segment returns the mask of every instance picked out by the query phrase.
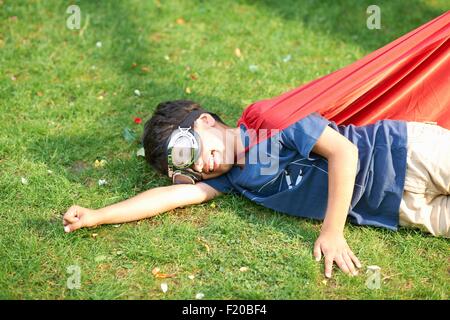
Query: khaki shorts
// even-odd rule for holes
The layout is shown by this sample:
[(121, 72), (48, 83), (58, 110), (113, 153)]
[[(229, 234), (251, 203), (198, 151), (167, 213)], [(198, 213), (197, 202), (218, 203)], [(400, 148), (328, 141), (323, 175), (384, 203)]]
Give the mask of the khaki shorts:
[(421, 229), (431, 233), (436, 236), (450, 237), (450, 130), (446, 129), (434, 124), (415, 122), (407, 122), (407, 132), (408, 136), (407, 149), (407, 165), (404, 191), (400, 206), (399, 219), (400, 226), (412, 227)]

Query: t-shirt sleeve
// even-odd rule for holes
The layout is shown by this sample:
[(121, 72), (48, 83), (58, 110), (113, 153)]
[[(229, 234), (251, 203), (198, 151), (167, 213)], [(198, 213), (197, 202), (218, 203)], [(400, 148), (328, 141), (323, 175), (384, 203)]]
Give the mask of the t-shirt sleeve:
[(206, 179), (201, 181), (206, 184), (207, 184), (215, 189), (220, 192), (225, 193), (229, 193), (233, 191), (234, 189), (229, 179), (227, 174), (221, 174), (223, 175), (210, 179)]
[(318, 113), (314, 112), (289, 126), (281, 131), (281, 142), (289, 148), (298, 151), (300, 155), (306, 158), (310, 158), (310, 153), (319, 138), (327, 126), (330, 122)]

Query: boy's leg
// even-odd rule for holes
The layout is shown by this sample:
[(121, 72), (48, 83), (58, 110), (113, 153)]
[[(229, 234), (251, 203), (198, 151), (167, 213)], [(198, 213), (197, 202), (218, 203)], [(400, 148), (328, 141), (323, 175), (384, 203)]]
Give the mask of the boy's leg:
[(400, 226), (418, 228), (426, 232), (429, 232), (436, 236), (443, 236), (449, 238), (450, 218), (450, 196), (442, 195), (435, 196), (405, 191), (400, 206), (400, 217), (399, 222)]
[(403, 226), (416, 227), (429, 232), (436, 236), (441, 235), (446, 237), (450, 237), (450, 131), (439, 126), (425, 123), (413, 122), (407, 122), (408, 145), (407, 166), (404, 192), (400, 206), (399, 224)]

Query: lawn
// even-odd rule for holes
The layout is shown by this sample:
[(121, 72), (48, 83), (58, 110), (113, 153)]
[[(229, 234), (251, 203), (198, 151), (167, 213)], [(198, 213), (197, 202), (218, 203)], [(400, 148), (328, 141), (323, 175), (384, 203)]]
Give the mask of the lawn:
[[(183, 98), (198, 101), (206, 108), (221, 115), (227, 124), (234, 126), (242, 111), (252, 101), (273, 96), (349, 64), (444, 12), (449, 6), (445, 0), (376, 1), (381, 10), (381, 30), (369, 30), (366, 26), (368, 0), (354, 1), (186, 1), (74, 1), (0, 0), (0, 299), (194, 299), (197, 293), (204, 293), (204, 299), (449, 299), (449, 241), (406, 229), (395, 232), (375, 228), (346, 225), (347, 241), (364, 265), (358, 277), (349, 277), (335, 269), (332, 280), (325, 281), (322, 264), (313, 261), (312, 248), (320, 229), (320, 223), (281, 214), (259, 206), (240, 196), (225, 195), (205, 204), (177, 209), (139, 222), (85, 229), (69, 234), (64, 234), (61, 216), (71, 204), (97, 208), (125, 199), (149, 188), (170, 184), (169, 180), (149, 168), (142, 157), (136, 155), (140, 144), (125, 139), (123, 133), (126, 128), (140, 135), (144, 125), (133, 122), (135, 117), (147, 119), (160, 101)], [(81, 10), (80, 29), (71, 30), (66, 26), (67, 6), (77, 4)], [(366, 270), (371, 264), (381, 267), (381, 283), (378, 289), (368, 288)], [(67, 284), (73, 275), (73, 265), (80, 271), (80, 286), (70, 289)], [(175, 277), (160, 280), (151, 273), (155, 267)], [(95, 160), (106, 160), (104, 167), (95, 167)], [(161, 290), (161, 282), (169, 285), (166, 293)], [(98, 179), (108, 182), (100, 187)]]

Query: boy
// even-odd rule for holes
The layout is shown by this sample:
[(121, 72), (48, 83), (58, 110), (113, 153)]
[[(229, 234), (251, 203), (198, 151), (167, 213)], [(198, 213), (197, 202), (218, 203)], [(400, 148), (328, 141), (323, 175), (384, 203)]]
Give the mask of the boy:
[(355, 224), (383, 227), (396, 230), (398, 225), (418, 227), (433, 234), (449, 237), (450, 215), (450, 131), (432, 124), (391, 120), (383, 120), (367, 126), (338, 126), (314, 112), (249, 149), (249, 130), (242, 125), (236, 128), (229, 127), (216, 115), (205, 110), (192, 101), (178, 100), (160, 103), (151, 119), (146, 123), (143, 138), (146, 160), (162, 174), (169, 174), (175, 184), (150, 190), (122, 202), (96, 210), (75, 206), (69, 208), (63, 219), (65, 231), (70, 232), (82, 227), (125, 222), (146, 218), (178, 207), (205, 202), (223, 193), (233, 192), (241, 194), (258, 203), (272, 209), (292, 215), (324, 220), (320, 234), (314, 245), (314, 256), (318, 262), (324, 254), (326, 276), (330, 277), (334, 261), (344, 273), (355, 275), (361, 264), (349, 247), (343, 235), (346, 218)]

